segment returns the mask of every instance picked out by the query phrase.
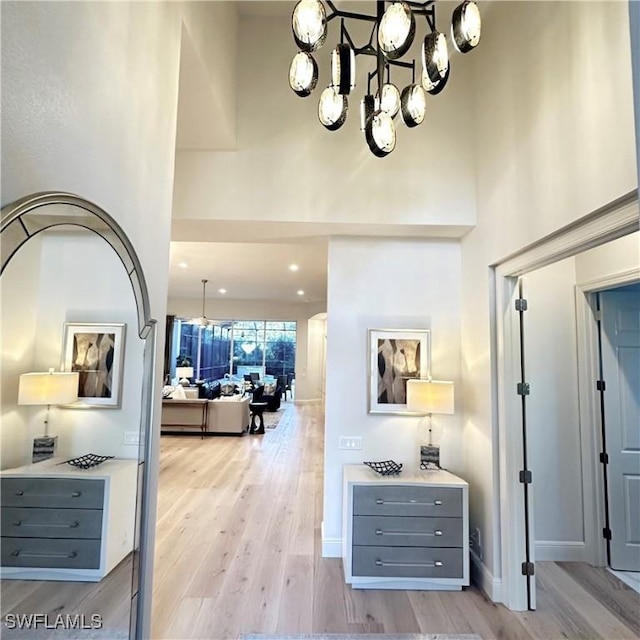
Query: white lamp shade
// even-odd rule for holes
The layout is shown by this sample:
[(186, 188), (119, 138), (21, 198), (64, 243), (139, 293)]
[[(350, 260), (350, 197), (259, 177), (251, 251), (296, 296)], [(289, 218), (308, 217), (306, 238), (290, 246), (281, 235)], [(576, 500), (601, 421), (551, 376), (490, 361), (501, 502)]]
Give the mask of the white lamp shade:
[(432, 414), (454, 414), (454, 383), (450, 381), (441, 381), (417, 379), (409, 379), (407, 382), (407, 410), (415, 413)]
[(194, 375), (194, 367), (176, 367), (176, 376), (181, 379), (186, 378), (192, 378)]
[(79, 374), (75, 372), (40, 372), (21, 374), (19, 381), (18, 404), (23, 405), (55, 405), (72, 403), (78, 401)]

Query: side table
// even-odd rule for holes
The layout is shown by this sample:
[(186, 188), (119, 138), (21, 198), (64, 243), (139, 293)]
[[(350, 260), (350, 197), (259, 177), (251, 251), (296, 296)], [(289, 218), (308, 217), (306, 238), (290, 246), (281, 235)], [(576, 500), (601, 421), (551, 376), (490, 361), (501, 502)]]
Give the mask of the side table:
[[(266, 402), (251, 402), (249, 406), (251, 414), (250, 434), (265, 434), (263, 413), (269, 404)], [(255, 424), (257, 419), (259, 426)]]

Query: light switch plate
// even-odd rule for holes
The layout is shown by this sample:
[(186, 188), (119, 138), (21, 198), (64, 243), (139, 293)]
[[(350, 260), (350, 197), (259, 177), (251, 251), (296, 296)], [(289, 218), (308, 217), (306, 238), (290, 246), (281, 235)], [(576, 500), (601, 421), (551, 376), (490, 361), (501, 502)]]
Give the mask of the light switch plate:
[(339, 441), (339, 449), (344, 450), (362, 450), (362, 437), (356, 436), (340, 436)]
[(124, 431), (124, 445), (139, 445), (139, 431)]

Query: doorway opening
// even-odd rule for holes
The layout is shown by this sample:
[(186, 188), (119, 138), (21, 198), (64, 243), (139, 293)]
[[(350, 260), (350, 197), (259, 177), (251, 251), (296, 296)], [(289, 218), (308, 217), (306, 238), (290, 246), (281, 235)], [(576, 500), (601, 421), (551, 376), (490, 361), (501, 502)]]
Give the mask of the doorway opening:
[[(497, 382), (498, 394), (498, 420), (500, 495), (499, 513), (502, 555), (504, 603), (511, 609), (523, 610), (536, 608), (535, 580), (527, 579), (527, 568), (535, 571), (536, 551), (541, 558), (587, 562), (596, 566), (605, 566), (601, 540), (604, 505), (600, 496), (599, 441), (594, 428), (598, 415), (591, 384), (597, 380), (597, 351), (593, 350), (594, 338), (589, 295), (596, 290), (639, 281), (637, 196), (634, 192), (494, 266)], [(551, 266), (555, 269), (567, 258), (572, 259), (574, 279), (565, 290), (565, 303), (568, 307), (563, 344), (572, 345), (573, 379), (570, 383), (555, 371), (572, 371), (567, 362), (559, 360), (557, 348), (541, 346), (540, 340), (552, 341), (558, 326), (553, 319), (553, 306), (538, 305), (538, 320), (534, 321), (530, 310), (526, 312), (524, 325), (525, 337), (532, 321), (540, 324), (538, 332), (527, 349), (527, 368), (525, 374), (531, 390), (524, 399), (517, 384), (522, 383), (519, 316), (516, 307), (519, 278), (524, 277), (524, 297), (529, 298), (527, 282), (534, 283), (534, 290), (549, 291), (549, 286), (535, 287), (536, 272)], [(533, 416), (526, 416), (533, 461), (540, 459), (543, 464), (532, 462), (532, 484), (523, 466), (522, 404), (529, 409), (536, 394), (543, 402), (534, 421), (548, 429), (546, 436), (530, 427)], [(536, 537), (535, 491), (542, 478), (549, 486), (544, 497), (553, 497), (541, 522), (547, 525), (547, 539)], [(531, 553), (526, 550), (526, 527), (523, 483), (534, 496), (527, 507)], [(549, 431), (550, 424), (572, 424), (570, 431)], [(577, 512), (564, 518), (566, 504)], [(614, 241), (625, 245), (625, 252), (618, 251)], [(574, 390), (571, 401), (566, 400), (568, 387)]]

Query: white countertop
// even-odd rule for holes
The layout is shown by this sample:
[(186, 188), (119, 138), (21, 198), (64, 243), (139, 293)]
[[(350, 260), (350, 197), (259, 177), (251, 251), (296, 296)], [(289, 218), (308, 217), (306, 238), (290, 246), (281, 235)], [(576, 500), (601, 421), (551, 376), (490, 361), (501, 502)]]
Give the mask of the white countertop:
[(374, 484), (385, 483), (397, 485), (426, 484), (443, 486), (444, 487), (462, 487), (469, 486), (467, 482), (450, 472), (443, 470), (435, 470), (410, 472), (402, 470), (399, 474), (393, 475), (382, 475), (374, 471), (366, 465), (362, 464), (356, 465), (345, 465), (343, 468), (343, 478), (348, 482), (367, 483)]
[(72, 477), (95, 478), (95, 479), (106, 478), (122, 470), (138, 464), (138, 459), (110, 459), (103, 462), (97, 466), (87, 469), (81, 469), (65, 463), (68, 458), (64, 458), (56, 457), (39, 462), (18, 467), (4, 470), (0, 472), (0, 477), (22, 477), (26, 476), (43, 477)]

